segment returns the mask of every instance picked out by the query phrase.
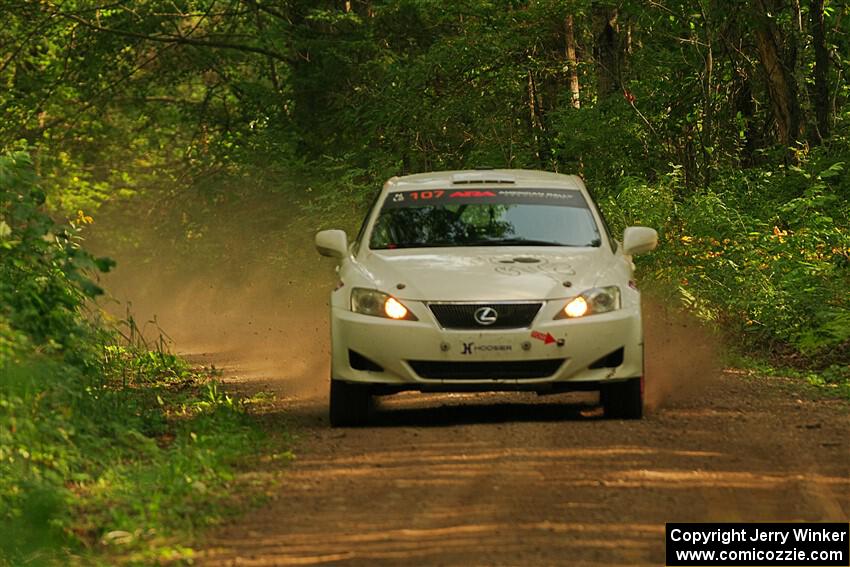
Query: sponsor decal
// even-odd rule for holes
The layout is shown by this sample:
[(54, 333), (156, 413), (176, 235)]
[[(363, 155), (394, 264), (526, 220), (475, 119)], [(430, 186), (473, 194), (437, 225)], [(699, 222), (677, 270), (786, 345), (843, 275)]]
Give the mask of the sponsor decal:
[(470, 355), (479, 352), (511, 352), (513, 349), (512, 345), (504, 344), (477, 344), (474, 342), (462, 342), (462, 350), (461, 354), (466, 355)]
[(531, 337), (538, 340), (543, 341), (545, 345), (554, 344), (560, 347), (565, 344), (565, 339), (556, 339), (550, 332), (543, 333), (539, 331), (531, 331)]
[(575, 270), (568, 264), (541, 263), (539, 264), (506, 264), (495, 266), (494, 271), (501, 274), (515, 276), (525, 274), (551, 274), (563, 276), (571, 276), (576, 274)]
[(517, 268), (509, 266), (496, 266), (495, 271), (500, 274), (511, 276), (521, 276), (523, 273), (523, 271)]
[(455, 191), (448, 196), (451, 198), (477, 198), (492, 197), (496, 197), (496, 193), (489, 191), (481, 191), (470, 190), (466, 191)]
[(576, 199), (578, 194), (576, 191), (544, 191), (546, 190), (536, 191), (506, 190), (500, 191), (500, 195), (506, 197), (511, 197), (532, 199), (569, 201)]
[(524, 274), (551, 274), (561, 276), (570, 276), (576, 274), (575, 270), (570, 263), (560, 259), (551, 260), (545, 257), (529, 256), (529, 257), (510, 255), (508, 256), (498, 256), (489, 258), (488, 261), (495, 266), (494, 268), (495, 272), (506, 275), (516, 276)]

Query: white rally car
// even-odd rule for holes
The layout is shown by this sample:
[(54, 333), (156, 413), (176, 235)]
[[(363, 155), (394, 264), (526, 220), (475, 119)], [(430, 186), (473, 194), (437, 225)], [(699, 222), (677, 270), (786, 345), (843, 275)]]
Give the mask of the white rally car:
[(627, 227), (621, 244), (610, 235), (603, 219), (580, 177), (528, 170), (477, 170), (418, 174), (388, 180), (352, 243), (341, 229), (318, 232), (315, 241), (320, 254), (338, 258), (339, 283), (331, 295), (332, 361), (330, 388), (330, 419), (333, 426), (366, 423), (373, 397), (408, 390), (427, 392), (487, 391), (534, 391), (542, 394), (578, 390), (598, 390), (607, 417), (640, 418), (643, 412), (643, 340), (640, 299), (633, 277), (632, 256), (654, 249), (658, 234), (649, 227)]

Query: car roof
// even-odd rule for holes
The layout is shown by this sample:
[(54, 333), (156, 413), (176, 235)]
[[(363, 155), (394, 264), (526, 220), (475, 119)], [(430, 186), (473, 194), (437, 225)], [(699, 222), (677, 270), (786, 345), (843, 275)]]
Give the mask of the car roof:
[(423, 173), (399, 177), (394, 177), (387, 181), (384, 188), (387, 192), (455, 188), (460, 189), (467, 188), (472, 189), (483, 186), (490, 187), (542, 188), (551, 189), (576, 190), (584, 191), (585, 187), (580, 177), (543, 171), (518, 169), (488, 169), (484, 170), (459, 170)]

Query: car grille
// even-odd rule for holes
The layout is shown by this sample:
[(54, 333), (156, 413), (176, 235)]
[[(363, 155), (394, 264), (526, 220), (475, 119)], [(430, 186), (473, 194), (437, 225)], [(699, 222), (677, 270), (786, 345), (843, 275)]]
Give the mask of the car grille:
[[(441, 327), (448, 329), (498, 329), (521, 328), (529, 327), (542, 306), (542, 303), (430, 303), (429, 307), (439, 323)], [(488, 307), (496, 311), (496, 321), (488, 326), (480, 323), (475, 319), (475, 314), (479, 309)]]
[(407, 361), (417, 375), (427, 379), (458, 380), (526, 379), (544, 378), (555, 374), (566, 359), (545, 359), (543, 360), (508, 361), (471, 361), (467, 362), (449, 361)]

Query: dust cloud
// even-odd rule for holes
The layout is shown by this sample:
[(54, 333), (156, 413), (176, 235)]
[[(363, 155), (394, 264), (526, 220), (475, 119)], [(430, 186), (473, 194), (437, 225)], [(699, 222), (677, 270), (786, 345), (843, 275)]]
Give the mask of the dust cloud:
[(664, 301), (650, 294), (644, 294), (643, 309), (645, 348), (645, 397), (648, 410), (656, 409), (664, 405), (682, 402), (694, 402), (706, 395), (711, 386), (720, 376), (719, 338), (692, 316), (665, 305)]
[[(113, 296), (119, 303), (129, 302), (130, 309), (149, 338), (162, 332), (167, 335), (175, 350), (197, 364), (214, 365), (244, 382), (255, 383), (258, 389), (272, 390), (285, 396), (317, 395), (324, 392), (329, 371), (329, 336), (327, 314), (327, 291), (322, 284), (307, 288), (288, 282), (285, 274), (277, 274), (261, 269), (247, 269), (243, 281), (217, 281), (214, 274), (187, 274), (184, 279), (172, 278), (163, 281), (145, 282), (140, 278), (126, 280), (118, 276), (110, 277), (107, 282)], [(316, 281), (322, 281), (317, 273)]]
[(101, 283), (108, 295), (99, 302), (122, 326), (129, 312), (149, 342), (165, 336), (171, 350), (184, 355), (195, 364), (216, 367), (251, 391), (270, 391), (285, 398), (325, 395), (329, 370), (328, 295), (335, 280), (332, 262), (319, 257), (312, 244), (315, 229), (284, 196), (264, 196), (263, 201), (247, 199), (202, 210), (183, 210), (172, 206), (165, 217), (145, 218), (143, 204), (102, 209), (86, 244), (97, 253), (107, 255), (118, 261), (114, 272), (102, 276)]

